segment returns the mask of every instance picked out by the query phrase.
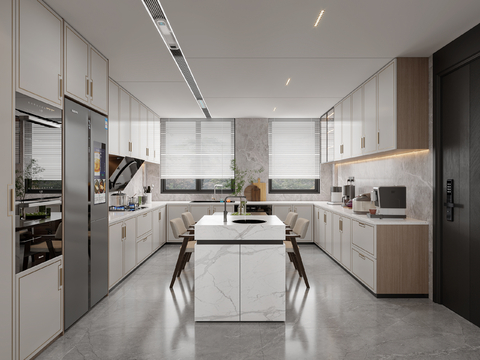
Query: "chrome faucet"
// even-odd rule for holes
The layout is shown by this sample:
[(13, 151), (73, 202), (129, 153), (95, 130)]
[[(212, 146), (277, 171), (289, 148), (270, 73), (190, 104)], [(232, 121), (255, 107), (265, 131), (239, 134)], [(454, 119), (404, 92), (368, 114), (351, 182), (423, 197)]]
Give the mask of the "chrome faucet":
[(221, 184), (215, 184), (214, 187), (214, 195), (212, 199), (212, 200), (216, 200), (216, 191), (217, 187), (223, 188), (223, 185)]
[[(227, 199), (234, 198), (244, 198), (245, 200), (245, 204), (247, 203), (247, 199), (246, 196), (237, 196), (233, 195), (235, 196), (229, 196), (225, 197), (224, 202), (224, 223), (228, 222), (227, 221), (227, 213), (228, 213), (226, 209), (227, 201)], [(239, 206), (241, 206), (241, 201), (240, 204)]]

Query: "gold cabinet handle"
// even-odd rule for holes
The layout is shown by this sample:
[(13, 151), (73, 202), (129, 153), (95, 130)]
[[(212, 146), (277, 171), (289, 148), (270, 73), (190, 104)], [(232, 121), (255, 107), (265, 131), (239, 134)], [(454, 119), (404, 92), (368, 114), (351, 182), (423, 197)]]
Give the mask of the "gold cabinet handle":
[(364, 260), (366, 259), (365, 256), (359, 253), (358, 252), (359, 257)]
[(58, 290), (62, 290), (61, 289), (63, 285), (63, 273), (62, 269), (63, 270), (61, 266), (59, 266), (58, 268), (59, 274), (58, 272), (59, 280), (59, 285)]
[(161, 214), (163, 213), (159, 212), (159, 215), (158, 220), (161, 220)]
[(358, 223), (359, 226), (365, 228), (365, 224), (361, 223)]
[(86, 78), (86, 95), (89, 96), (89, 81), (87, 77)]
[(90, 81), (90, 95), (93, 99), (93, 81)]
[(324, 222), (326, 225), (327, 221), (327, 217), (325, 213), (324, 214)]
[(61, 99), (63, 95), (63, 79), (62, 79), (60, 74), (58, 75), (59, 79), (59, 99)]
[(319, 221), (319, 212), (317, 212), (317, 218)]
[(380, 140), (380, 132), (377, 132), (377, 144), (379, 144)]
[(15, 191), (12, 187), (12, 189), (10, 189), (10, 212), (12, 212), (12, 214), (15, 210)]
[(339, 221), (339, 231), (342, 232), (343, 232), (343, 221), (341, 218)]
[(147, 213), (142, 216), (145, 217), (149, 214)]

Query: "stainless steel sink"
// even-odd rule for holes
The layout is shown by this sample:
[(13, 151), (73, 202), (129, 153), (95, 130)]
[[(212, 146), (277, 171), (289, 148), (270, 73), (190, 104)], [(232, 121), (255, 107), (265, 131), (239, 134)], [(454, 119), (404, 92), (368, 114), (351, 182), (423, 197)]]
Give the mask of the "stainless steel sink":
[(265, 223), (266, 221), (267, 220), (253, 219), (240, 219), (238, 220), (233, 220), (232, 222), (240, 224), (254, 224)]

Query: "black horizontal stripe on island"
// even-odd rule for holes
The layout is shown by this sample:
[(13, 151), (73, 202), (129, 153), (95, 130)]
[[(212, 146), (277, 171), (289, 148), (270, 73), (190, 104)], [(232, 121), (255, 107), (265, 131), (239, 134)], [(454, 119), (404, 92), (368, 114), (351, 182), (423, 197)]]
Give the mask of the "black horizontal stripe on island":
[(232, 240), (196, 240), (196, 244), (199, 245), (233, 245), (237, 244), (246, 245), (278, 245), (283, 244), (283, 240), (250, 240), (234, 239)]

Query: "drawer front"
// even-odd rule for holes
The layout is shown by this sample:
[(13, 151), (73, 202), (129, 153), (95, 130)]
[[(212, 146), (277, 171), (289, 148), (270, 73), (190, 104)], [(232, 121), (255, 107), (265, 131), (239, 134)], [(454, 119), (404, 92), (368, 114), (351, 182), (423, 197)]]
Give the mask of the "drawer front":
[(355, 275), (369, 287), (375, 292), (375, 271), (376, 265), (375, 261), (366, 256), (356, 249), (352, 247), (352, 271), (354, 275)]
[(376, 255), (375, 249), (374, 232), (374, 227), (370, 225), (359, 222), (355, 220), (353, 222), (353, 233), (352, 240), (353, 244), (354, 244), (367, 252), (371, 255), (375, 257)]
[(147, 233), (152, 230), (152, 216), (153, 212), (151, 210), (150, 212), (137, 216), (137, 237), (139, 237)]
[(138, 264), (142, 261), (148, 256), (152, 253), (152, 243), (153, 239), (151, 234), (146, 237), (141, 239), (136, 242), (136, 263)]

